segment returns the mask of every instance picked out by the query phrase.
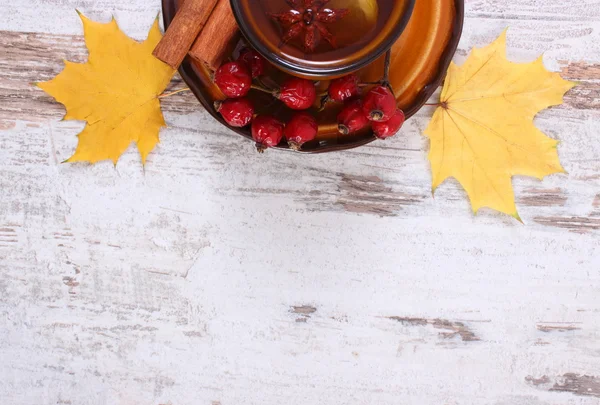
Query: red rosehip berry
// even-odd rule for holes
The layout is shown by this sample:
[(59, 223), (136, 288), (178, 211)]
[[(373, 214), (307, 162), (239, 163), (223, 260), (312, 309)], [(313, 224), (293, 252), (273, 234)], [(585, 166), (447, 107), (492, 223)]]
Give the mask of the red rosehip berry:
[(347, 135), (360, 130), (369, 125), (369, 121), (363, 112), (363, 104), (361, 100), (354, 100), (347, 103), (337, 117), (338, 125), (338, 131), (342, 134)]
[(295, 110), (305, 110), (311, 107), (317, 98), (315, 84), (309, 80), (293, 77), (284, 82), (279, 91), (275, 93), (275, 97), (281, 100), (288, 108)]
[(252, 83), (252, 77), (249, 69), (244, 62), (235, 61), (223, 64), (216, 72), (214, 77), (214, 81), (224, 95), (230, 98), (236, 98), (243, 97), (250, 91)]
[(341, 102), (359, 95), (360, 91), (359, 84), (359, 78), (355, 74), (351, 74), (331, 81), (328, 91), (329, 98), (334, 101)]
[(394, 136), (400, 130), (403, 125), (405, 121), (405, 114), (401, 109), (397, 109), (395, 114), (386, 122), (372, 122), (372, 128), (374, 133), (377, 138), (381, 139), (385, 139)]
[(254, 107), (248, 98), (240, 98), (238, 99), (228, 99), (224, 101), (215, 101), (215, 110), (220, 113), (223, 118), (230, 126), (237, 127), (243, 127), (247, 125), (252, 121), (254, 113)]
[(300, 150), (304, 143), (314, 140), (318, 132), (318, 125), (316, 119), (311, 114), (304, 112), (297, 112), (286, 125), (284, 131), (284, 135), (288, 142), (289, 147), (294, 150)]
[(238, 61), (242, 61), (249, 67), (251, 72), (252, 78), (256, 78), (264, 74), (266, 69), (267, 63), (263, 56), (253, 49), (246, 48), (241, 51)]
[(366, 94), (363, 100), (363, 111), (364, 113), (370, 121), (381, 122), (389, 120), (394, 114), (397, 108), (396, 100), (393, 94), (389, 88), (385, 86), (376, 86)]
[(258, 116), (253, 120), (251, 130), (252, 136), (255, 141), (258, 152), (262, 153), (268, 148), (278, 145), (281, 141), (283, 137), (284, 124), (275, 118), (269, 115), (261, 115), (263, 116)]

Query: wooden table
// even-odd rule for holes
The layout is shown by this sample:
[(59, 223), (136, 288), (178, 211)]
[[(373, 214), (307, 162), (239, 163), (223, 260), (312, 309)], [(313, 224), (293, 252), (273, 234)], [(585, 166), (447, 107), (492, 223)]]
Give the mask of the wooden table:
[[(159, 0), (0, 0), (0, 396), (3, 404), (275, 405), (346, 404), (485, 405), (596, 405), (600, 403), (600, 9), (598, 0), (467, 0), (465, 31), (456, 60), (462, 62), (471, 47), (488, 44), (509, 25), (509, 56), (516, 61), (532, 61), (544, 51), (547, 66), (582, 84), (567, 94), (565, 105), (541, 113), (535, 122), (544, 132), (560, 140), (559, 153), (569, 175), (554, 175), (543, 181), (522, 177), (514, 180), (523, 225), (508, 217), (487, 211), (474, 218), (463, 190), (454, 182), (445, 183), (432, 199), (426, 139), (421, 135), (433, 111), (425, 109), (407, 124), (402, 136), (355, 150), (314, 157), (283, 153), (254, 154), (250, 143), (218, 126), (189, 94), (182, 93), (163, 102), (169, 128), (161, 133), (162, 142), (143, 170), (137, 151), (132, 147), (114, 168), (108, 161), (94, 166), (60, 163), (74, 151), (82, 122), (59, 122), (64, 109), (29, 83), (49, 79), (62, 70), (62, 59), (85, 61), (86, 55), (76, 7), (93, 19), (107, 21), (113, 12), (125, 32), (142, 39), (159, 10)], [(177, 79), (170, 88), (183, 86)]]

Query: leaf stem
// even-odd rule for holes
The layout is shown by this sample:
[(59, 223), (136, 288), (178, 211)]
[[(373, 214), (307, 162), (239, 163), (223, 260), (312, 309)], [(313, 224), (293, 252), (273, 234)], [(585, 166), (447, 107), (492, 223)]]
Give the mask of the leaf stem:
[(167, 93), (164, 93), (158, 96), (159, 99), (171, 97), (172, 96), (182, 92), (188, 91), (192, 90), (189, 88), (183, 88), (181, 89)]

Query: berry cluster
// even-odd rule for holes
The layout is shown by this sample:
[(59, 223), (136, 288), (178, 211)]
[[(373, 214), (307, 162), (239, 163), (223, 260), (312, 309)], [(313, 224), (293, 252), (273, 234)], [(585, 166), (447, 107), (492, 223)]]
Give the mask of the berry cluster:
[[(265, 59), (255, 50), (243, 49), (236, 61), (224, 63), (215, 73), (214, 82), (228, 99), (215, 102), (215, 108), (231, 127), (243, 127), (251, 124), (251, 133), (259, 152), (278, 145), (284, 137), (291, 149), (300, 150), (302, 145), (315, 139), (318, 132), (318, 125), (314, 116), (305, 111), (314, 106), (318, 96), (315, 83), (309, 80), (295, 77), (288, 77), (278, 89), (270, 90), (263, 87), (259, 77), (265, 74), (268, 65)], [(377, 85), (371, 88), (361, 100), (360, 96), (362, 84), (354, 73), (331, 81), (327, 93), (323, 95), (322, 103), (330, 101), (345, 103), (337, 118), (339, 132), (346, 135), (359, 131), (370, 125), (376, 137), (385, 139), (396, 134), (403, 125), (405, 118), (403, 111), (397, 108), (395, 98), (387, 83)], [(252, 88), (269, 93), (294, 112), (287, 124), (268, 114), (255, 115), (255, 107), (246, 96)], [(252, 84), (255, 79), (261, 86)]]
[(359, 78), (352, 74), (332, 81), (328, 93), (329, 100), (344, 102), (344, 107), (337, 117), (339, 132), (345, 135), (356, 132), (366, 127), (370, 124), (375, 136), (380, 139), (386, 139), (396, 134), (402, 126), (405, 120), (404, 112), (397, 108), (395, 96), (387, 85), (377, 85), (368, 91), (362, 99), (358, 98), (360, 90)]

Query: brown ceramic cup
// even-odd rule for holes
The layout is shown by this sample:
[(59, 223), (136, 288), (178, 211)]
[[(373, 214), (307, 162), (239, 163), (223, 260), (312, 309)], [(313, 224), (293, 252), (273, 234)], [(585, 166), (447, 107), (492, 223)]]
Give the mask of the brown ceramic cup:
[[(391, 49), (392, 53), (390, 75), (390, 81), (395, 90), (398, 106), (404, 110), (407, 117), (415, 115), (439, 87), (455, 52), (461, 37), (464, 15), (464, 0), (419, 0), (415, 5), (409, 23)], [(315, 140), (303, 145), (301, 153), (320, 153), (345, 150), (366, 145), (376, 139), (370, 130), (348, 135), (342, 135), (337, 132), (337, 121), (336, 117), (340, 107), (337, 103), (330, 103), (325, 110), (317, 114), (319, 126), (319, 134)], [(204, 108), (219, 122), (244, 138), (252, 139), (249, 128), (230, 128), (220, 115), (213, 107), (213, 103), (223, 97), (221, 93), (212, 80), (210, 73), (203, 64), (199, 63), (188, 57), (184, 61), (179, 70), (181, 77), (190, 88)], [(356, 73), (366, 82), (380, 80), (383, 69), (383, 56)], [(178, 9), (184, 0), (162, 0), (165, 29), (172, 23)], [(269, 98), (265, 93), (254, 91), (249, 96), (259, 105), (264, 105)], [(287, 145), (283, 143), (276, 148), (286, 149)]]
[[(268, 61), (289, 74), (314, 79), (328, 79), (341, 76), (358, 70), (372, 63), (390, 49), (403, 32), (411, 17), (416, 0), (231, 0), (232, 9), (241, 31), (252, 47), (262, 54)], [(311, 28), (318, 44), (313, 50), (307, 50), (304, 40), (305, 30)], [(275, 17), (284, 13), (290, 13), (300, 23), (283, 23)], [(328, 15), (342, 9), (343, 18), (333, 21), (328, 21)], [(299, 28), (292, 40), (284, 40), (286, 33), (293, 28)], [(314, 24), (319, 26), (315, 29)]]

